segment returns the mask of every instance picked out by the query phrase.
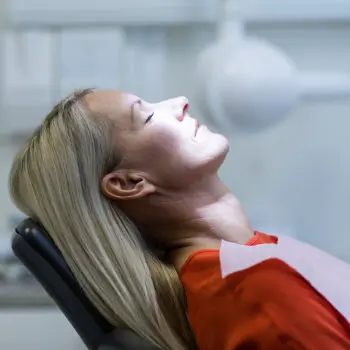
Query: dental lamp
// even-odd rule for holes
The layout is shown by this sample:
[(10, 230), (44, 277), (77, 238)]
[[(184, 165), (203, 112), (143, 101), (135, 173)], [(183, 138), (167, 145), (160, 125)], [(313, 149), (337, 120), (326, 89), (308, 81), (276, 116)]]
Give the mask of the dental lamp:
[(330, 98), (339, 98), (350, 96), (350, 75), (343, 72), (300, 72), (295, 62), (279, 48), (265, 40), (247, 36), (245, 32), (245, 25), (244, 16), (236, 11), (237, 0), (226, 0), (223, 7), (223, 17), (218, 26), (218, 40), (210, 45), (200, 54), (197, 67), (196, 79), (197, 85), (197, 98), (203, 111), (220, 129), (248, 132), (255, 132), (263, 130), (284, 120), (298, 104), (301, 99), (306, 97), (319, 99)]

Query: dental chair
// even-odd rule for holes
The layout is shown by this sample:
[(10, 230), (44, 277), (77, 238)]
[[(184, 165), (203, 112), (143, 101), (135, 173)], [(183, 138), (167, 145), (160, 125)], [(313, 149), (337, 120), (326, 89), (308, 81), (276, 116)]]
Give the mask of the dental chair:
[(154, 346), (148, 343), (131, 331), (126, 329), (115, 329), (95, 308), (84, 294), (59, 251), (42, 227), (32, 219), (28, 218), (18, 225), (12, 239), (12, 248), (15, 255), (27, 268), (44, 288), (48, 294), (55, 302), (74, 328), (89, 350), (157, 350)]

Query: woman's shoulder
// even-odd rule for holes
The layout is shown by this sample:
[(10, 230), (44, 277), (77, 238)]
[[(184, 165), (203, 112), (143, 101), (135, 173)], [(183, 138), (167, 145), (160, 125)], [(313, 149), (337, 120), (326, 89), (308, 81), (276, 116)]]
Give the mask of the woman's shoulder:
[[(212, 292), (217, 292), (217, 290), (226, 286), (226, 282), (223, 278), (220, 257), (220, 253), (219, 249), (202, 249), (204, 250), (199, 250), (191, 254), (181, 268), (180, 275), (182, 282), (187, 292), (196, 293), (201, 292), (209, 295)], [(256, 232), (254, 236), (244, 245), (249, 246), (254, 246), (262, 244), (277, 243), (277, 237), (259, 232)]]
[[(254, 338), (269, 349), (274, 347), (281, 348), (286, 340), (288, 344), (307, 344), (309, 340), (308, 333), (331, 334), (333, 341), (331, 349), (339, 342), (350, 346), (349, 336), (350, 328), (347, 322), (339, 322), (342, 318), (324, 297), (313, 288), (303, 276), (282, 260), (276, 258), (266, 259), (247, 268), (224, 276), (220, 260), (220, 250), (203, 250), (192, 254), (183, 267), (181, 278), (186, 292), (188, 303), (188, 316), (200, 346), (206, 344), (208, 349), (225, 348), (228, 341), (231, 345), (236, 342), (235, 334), (243, 338)], [(275, 237), (262, 234), (258, 234), (252, 241), (247, 244), (252, 246), (267, 243), (276, 243)], [(320, 336), (316, 343), (329, 342), (328, 336)], [(306, 332), (300, 332), (301, 328)], [(291, 348), (300, 349), (296, 346)], [(344, 349), (349, 347), (338, 347)]]
[[(310, 286), (300, 274), (282, 260), (274, 258), (264, 260), (245, 269), (225, 275), (222, 268), (222, 264), (219, 250), (203, 250), (195, 252), (191, 255), (183, 266), (180, 277), (186, 292), (189, 303), (189, 305), (207, 302), (213, 303), (217, 299), (221, 304), (226, 300), (231, 304), (232, 298), (239, 294), (248, 294), (252, 297), (257, 297), (260, 301), (264, 299), (271, 300), (287, 294), (304, 292), (310, 289)], [(288, 293), (283, 292), (287, 289)]]
[[(239, 299), (244, 298), (248, 301), (254, 302), (258, 299), (259, 303), (264, 302), (268, 303), (272, 301), (288, 307), (295, 303), (302, 305), (303, 296), (307, 296), (304, 300), (310, 300), (310, 296), (317, 297), (319, 302), (326, 302), (304, 276), (284, 260), (273, 256), (265, 259), (260, 257), (251, 259), (256, 254), (248, 247), (243, 252), (234, 256), (235, 264), (241, 269), (230, 273), (225, 273), (224, 261), (220, 255), (220, 250), (201, 250), (192, 254), (183, 265), (180, 276), (186, 293), (190, 310), (200, 304), (220, 302), (230, 304), (239, 294)], [(245, 246), (269, 246), (278, 244), (277, 237), (258, 232)], [(233, 251), (239, 253), (241, 251)]]

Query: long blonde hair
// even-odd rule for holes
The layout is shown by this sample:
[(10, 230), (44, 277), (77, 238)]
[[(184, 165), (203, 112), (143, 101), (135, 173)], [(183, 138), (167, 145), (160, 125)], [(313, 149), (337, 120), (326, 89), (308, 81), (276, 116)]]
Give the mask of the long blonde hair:
[(109, 200), (100, 192), (100, 181), (103, 175), (116, 168), (122, 159), (115, 145), (115, 126), (112, 120), (91, 115), (85, 107), (83, 101), (85, 96), (94, 90), (88, 89), (75, 92), (57, 104), (41, 125), (24, 145), (15, 158), (10, 175), (10, 192), (15, 203), (20, 210), (42, 224), (60, 250), (83, 290), (95, 306), (105, 317), (108, 321), (117, 327), (127, 327), (162, 349), (176, 350), (187, 349), (196, 349), (195, 341), (186, 316), (186, 303), (184, 291), (174, 267), (162, 261), (148, 250), (142, 237), (131, 221)]

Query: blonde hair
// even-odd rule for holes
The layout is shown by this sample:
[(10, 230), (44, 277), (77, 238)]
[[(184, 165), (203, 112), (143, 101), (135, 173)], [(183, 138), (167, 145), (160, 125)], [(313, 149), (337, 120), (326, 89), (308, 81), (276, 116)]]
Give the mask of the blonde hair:
[(131, 221), (109, 200), (100, 192), (100, 181), (103, 176), (117, 167), (121, 160), (122, 155), (118, 153), (115, 140), (115, 126), (112, 120), (91, 115), (84, 105), (84, 97), (94, 90), (88, 89), (75, 92), (56, 105), (41, 125), (24, 145), (15, 158), (10, 175), (10, 189), (13, 200), (20, 210), (42, 224), (60, 250), (83, 290), (95, 306), (109, 322), (117, 327), (127, 327), (163, 350), (197, 349), (186, 315), (186, 301), (183, 287), (173, 266), (166, 264), (148, 250), (142, 237)]

